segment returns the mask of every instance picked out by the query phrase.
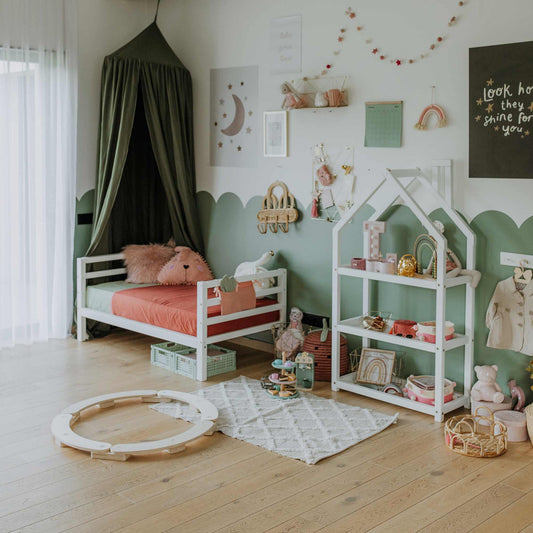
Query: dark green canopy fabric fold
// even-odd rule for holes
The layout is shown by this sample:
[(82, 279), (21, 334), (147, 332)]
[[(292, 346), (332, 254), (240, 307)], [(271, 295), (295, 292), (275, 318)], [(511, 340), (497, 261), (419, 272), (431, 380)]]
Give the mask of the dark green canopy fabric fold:
[(171, 235), (179, 245), (186, 245), (203, 254), (203, 245), (195, 196), (196, 190), (193, 135), (193, 104), (191, 76), (169, 46), (154, 22), (131, 42), (105, 58), (102, 71), (101, 104), (98, 146), (97, 176), (92, 237), (87, 255), (117, 252), (125, 244), (167, 240)]

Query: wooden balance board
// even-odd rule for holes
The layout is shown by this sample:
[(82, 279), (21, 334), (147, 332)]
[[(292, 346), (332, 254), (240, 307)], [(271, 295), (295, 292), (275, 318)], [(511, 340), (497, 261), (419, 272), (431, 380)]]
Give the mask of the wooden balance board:
[[(133, 390), (98, 396), (78, 402), (67, 407), (52, 420), (51, 429), (56, 444), (63, 447), (70, 447), (92, 453), (90, 458), (97, 459), (115, 460), (126, 461), (130, 456), (162, 452), (175, 453), (185, 450), (186, 444), (204, 435), (212, 435), (215, 431), (214, 427), (218, 416), (218, 409), (209, 401), (191, 394), (168, 390), (159, 391), (151, 390)], [(143, 402), (156, 403), (168, 401), (179, 401), (187, 403), (201, 414), (201, 420), (188, 430), (171, 437), (154, 441), (120, 444), (112, 444), (83, 437), (74, 432), (72, 428), (79, 419), (81, 411), (97, 405), (101, 409), (115, 406), (115, 400), (138, 398)]]

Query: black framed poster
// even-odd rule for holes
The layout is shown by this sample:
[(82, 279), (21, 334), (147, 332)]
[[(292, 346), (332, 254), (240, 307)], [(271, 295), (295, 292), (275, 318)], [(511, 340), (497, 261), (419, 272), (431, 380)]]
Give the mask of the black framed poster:
[(533, 178), (533, 41), (519, 43), (473, 48), (469, 49), (469, 177), (474, 178)]

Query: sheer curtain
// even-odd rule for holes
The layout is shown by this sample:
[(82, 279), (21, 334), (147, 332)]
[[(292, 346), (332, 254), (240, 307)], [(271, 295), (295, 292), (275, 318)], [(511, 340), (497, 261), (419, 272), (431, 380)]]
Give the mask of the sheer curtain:
[(71, 325), (73, 298), (72, 270), (74, 221), (75, 213), (77, 78), (76, 68), (77, 44), (75, 0), (0, 0), (0, 347), (67, 336)]

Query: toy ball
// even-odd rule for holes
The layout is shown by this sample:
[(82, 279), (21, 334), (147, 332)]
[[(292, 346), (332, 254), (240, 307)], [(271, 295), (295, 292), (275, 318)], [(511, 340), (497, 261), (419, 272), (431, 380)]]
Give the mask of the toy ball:
[(399, 259), (397, 270), (399, 275), (407, 277), (414, 277), (417, 269), (417, 262), (414, 256), (410, 254), (406, 254)]

